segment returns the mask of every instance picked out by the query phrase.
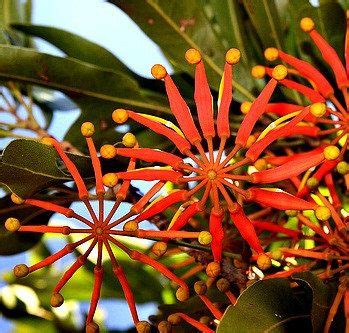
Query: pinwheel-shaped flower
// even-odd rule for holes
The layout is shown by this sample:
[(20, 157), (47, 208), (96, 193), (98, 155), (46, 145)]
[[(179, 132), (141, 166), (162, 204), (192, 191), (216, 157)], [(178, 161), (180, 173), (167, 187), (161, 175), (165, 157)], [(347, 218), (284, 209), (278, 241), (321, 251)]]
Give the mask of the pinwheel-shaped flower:
[[(292, 67), (287, 70), (294, 77), (285, 77), (279, 83), (290, 89), (297, 91), (304, 96), (312, 103), (311, 110), (312, 115), (305, 117), (304, 122), (293, 128), (292, 133), (304, 135), (319, 139), (323, 144), (322, 148), (317, 149), (307, 154), (315, 154), (323, 149), (326, 156), (326, 160), (318, 164), (319, 168), (315, 169), (313, 173), (307, 175), (308, 180), (300, 189), (298, 196), (303, 197), (309, 194), (311, 188), (324, 177), (328, 186), (334, 182), (329, 172), (335, 168), (342, 174), (347, 175), (349, 171), (348, 163), (344, 161), (344, 156), (347, 149), (349, 137), (349, 97), (348, 93), (349, 79), (348, 75), (349, 61), (349, 28), (347, 32), (345, 46), (345, 65), (341, 62), (340, 58), (334, 49), (321, 35), (316, 29), (315, 24), (311, 18), (306, 17), (301, 20), (300, 25), (301, 29), (308, 34), (319, 50), (324, 60), (332, 70), (336, 85), (331, 85), (332, 78), (327, 78), (315, 67), (310, 63), (295, 57), (275, 48), (269, 48), (265, 50), (265, 56), (267, 60), (274, 61), (278, 58)], [(293, 113), (299, 111), (304, 106), (294, 104), (282, 103), (269, 103), (266, 108), (266, 112), (274, 113), (286, 118), (292, 117)], [(255, 66), (252, 70), (252, 74), (258, 78), (268, 75), (272, 75), (272, 69), (262, 66)], [(347, 187), (349, 187), (349, 179), (346, 175)], [(309, 84), (303, 84), (304, 80)]]
[[(265, 160), (259, 158), (267, 147), (280, 137), (287, 136), (289, 131), (310, 112), (308, 107), (297, 113), (291, 121), (281, 128), (269, 128), (256, 139), (252, 134), (253, 127), (264, 112), (270, 98), (277, 85), (278, 81), (284, 79), (287, 73), (286, 67), (280, 65), (275, 67), (271, 79), (260, 94), (249, 107), (249, 111), (242, 122), (235, 139), (235, 145), (227, 144), (231, 138), (229, 110), (232, 99), (232, 83), (233, 65), (239, 61), (240, 53), (237, 49), (230, 49), (227, 53), (220, 93), (217, 116), (214, 115), (213, 102), (200, 52), (190, 48), (186, 53), (186, 58), (189, 63), (196, 64), (194, 97), (197, 109), (198, 123), (201, 129), (201, 134), (190, 110), (165, 68), (160, 65), (153, 66), (152, 73), (155, 78), (164, 80), (170, 106), (180, 128), (170, 122), (160, 118), (122, 109), (114, 110), (113, 117), (116, 123), (124, 123), (127, 119), (131, 119), (166, 137), (177, 147), (180, 153), (176, 155), (156, 149), (142, 148), (110, 148), (107, 153), (101, 150), (102, 156), (111, 158), (117, 154), (150, 162), (163, 164), (167, 167), (157, 166), (117, 173), (118, 179), (131, 180), (157, 180), (159, 184), (169, 181), (181, 188), (191, 185), (184, 189), (179, 189), (145, 210), (134, 221), (140, 221), (173, 205), (181, 203), (181, 207), (168, 227), (169, 230), (181, 230), (192, 216), (206, 209), (210, 209), (209, 229), (212, 236), (211, 247), (215, 261), (207, 266), (208, 275), (218, 275), (222, 252), (222, 241), (224, 236), (223, 221), (227, 212), (243, 237), (257, 254), (261, 255), (263, 260), (271, 260), (266, 258), (251, 221), (246, 216), (240, 203), (245, 200), (283, 210), (288, 209), (316, 209), (317, 205), (305, 201), (280, 190), (251, 187), (245, 190), (245, 183), (268, 184), (295, 176), (324, 159), (322, 151), (308, 159), (295, 159), (275, 168), (267, 170)], [(254, 166), (261, 171), (250, 174), (246, 173), (247, 166)], [(240, 161), (232, 160), (239, 157)], [(235, 173), (239, 170), (240, 174)]]
[[(150, 256), (129, 248), (120, 240), (120, 236), (124, 236), (148, 239), (195, 238), (206, 244), (210, 242), (210, 236), (208, 232), (167, 231), (147, 230), (138, 229), (138, 224), (128, 220), (133, 216), (137, 216), (142, 209), (156, 193), (157, 189), (150, 190), (133, 205), (127, 214), (121, 216), (117, 216), (119, 206), (125, 199), (131, 182), (126, 179), (115, 191), (115, 202), (107, 217), (104, 213), (105, 186), (112, 187), (116, 186), (117, 180), (114, 174), (107, 174), (103, 176), (101, 166), (92, 137), (94, 130), (93, 123), (84, 123), (81, 128), (82, 132), (86, 139), (94, 171), (96, 183), (96, 193), (99, 205), (98, 214), (94, 211), (89, 200), (89, 192), (77, 168), (60, 146), (59, 142), (51, 138), (44, 138), (43, 142), (54, 147), (73, 178), (78, 190), (79, 199), (85, 204), (91, 218), (87, 219), (70, 208), (63, 207), (54, 203), (35, 199), (22, 199), (12, 193), (12, 200), (18, 204), (24, 203), (35, 206), (64, 215), (69, 218), (79, 221), (84, 227), (79, 229), (70, 227), (68, 222), (66, 226), (26, 225), (21, 225), (19, 220), (12, 218), (7, 219), (5, 225), (8, 230), (14, 232), (54, 233), (64, 235), (81, 234), (81, 240), (67, 244), (64, 248), (41, 261), (29, 267), (24, 264), (17, 265), (14, 269), (14, 274), (18, 277), (25, 277), (30, 273), (53, 263), (77, 249), (82, 244), (89, 243), (88, 249), (78, 257), (71, 267), (67, 270), (54, 288), (51, 300), (51, 305), (58, 308), (64, 301), (61, 291), (67, 282), (86, 262), (93, 249), (97, 247), (97, 262), (94, 268), (94, 283), (90, 307), (86, 322), (86, 331), (91, 332), (98, 331), (98, 326), (92, 321), (100, 296), (104, 270), (102, 260), (102, 252), (106, 251), (109, 256), (113, 271), (122, 288), (134, 322), (139, 332), (145, 332), (149, 329), (149, 324), (144, 321), (139, 321), (134, 298), (132, 291), (124, 272), (113, 252), (112, 246), (117, 246), (132, 259), (152, 267), (180, 286), (177, 292), (178, 298), (184, 300), (189, 296), (189, 290), (186, 283), (165, 266)], [(153, 247), (153, 253), (159, 255), (166, 253), (166, 242), (156, 242)], [(133, 170), (136, 160), (132, 158), (129, 163), (128, 170)], [(114, 228), (124, 223), (122, 231)], [(137, 143), (133, 139), (133, 144)]]

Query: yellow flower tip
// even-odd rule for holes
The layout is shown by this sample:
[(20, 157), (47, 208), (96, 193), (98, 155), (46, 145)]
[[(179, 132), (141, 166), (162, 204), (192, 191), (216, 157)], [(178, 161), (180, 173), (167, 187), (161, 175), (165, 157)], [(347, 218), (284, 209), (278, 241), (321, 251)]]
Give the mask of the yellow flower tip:
[(21, 226), (20, 221), (16, 218), (11, 217), (7, 219), (6, 218), (5, 225), (6, 230), (10, 231), (11, 232), (15, 232), (19, 230)]
[(343, 161), (342, 161), (338, 163), (336, 167), (337, 170), (340, 174), (345, 175), (349, 172), (349, 164), (347, 162)]
[(177, 314), (173, 314), (169, 315), (167, 319), (170, 324), (172, 325), (176, 325), (180, 324), (181, 320), (181, 317)]
[(250, 148), (255, 141), (256, 143), (256, 137), (254, 135), (250, 135), (247, 140), (246, 147), (246, 148)]
[(27, 265), (23, 264), (18, 264), (20, 265), (16, 265), (13, 270), (14, 275), (18, 278), (21, 278), (27, 276), (29, 273), (29, 269)]
[(246, 101), (242, 103), (240, 107), (240, 109), (243, 114), (247, 114), (250, 110), (252, 105), (252, 103), (248, 101)]
[(326, 221), (327, 220), (331, 217), (331, 213), (330, 209), (324, 206), (320, 206), (316, 208), (315, 213), (316, 216), (318, 220), (322, 221)]
[(267, 60), (270, 61), (274, 61), (279, 57), (279, 53), (278, 49), (277, 49), (273, 47), (269, 47), (271, 48), (267, 48), (264, 52), (264, 55)]
[(230, 287), (230, 284), (228, 280), (224, 278), (220, 278), (222, 279), (219, 279), (216, 283), (217, 288), (219, 291), (224, 293), (228, 291)]
[(163, 256), (166, 253), (167, 249), (167, 243), (159, 241), (152, 246), (152, 249), (151, 249), (154, 254), (159, 257)]
[(319, 184), (319, 182), (316, 178), (312, 177), (308, 179), (306, 183), (309, 188), (316, 188)]
[(206, 268), (206, 272), (207, 276), (214, 278), (218, 276), (220, 274), (221, 270), (220, 264), (216, 262), (210, 262), (207, 266)]
[(235, 48), (231, 48), (226, 52), (226, 56), (225, 58), (227, 63), (231, 64), (235, 64), (238, 63), (241, 57), (241, 51)]
[(13, 194), (12, 192), (11, 197), (12, 202), (19, 205), (24, 203), (25, 200), (20, 197), (14, 193)]
[(265, 67), (260, 65), (255, 65), (257, 66), (253, 66), (251, 70), (251, 74), (254, 78), (259, 79), (263, 78), (265, 76), (266, 72), (266, 71)]
[(301, 29), (305, 32), (310, 32), (315, 28), (315, 24), (313, 20), (311, 18), (307, 17), (301, 19), (300, 24)]
[(136, 325), (136, 327), (137, 333), (150, 333), (151, 331), (151, 325), (146, 321), (139, 321)]
[(128, 132), (123, 136), (122, 141), (123, 145), (130, 148), (134, 147), (137, 143), (137, 140), (134, 134)]
[(340, 154), (340, 151), (338, 147), (332, 145), (325, 147), (323, 154), (324, 152), (324, 155), (325, 159), (329, 160), (333, 160), (337, 158)]
[(106, 173), (102, 178), (103, 184), (108, 187), (112, 188), (112, 187), (116, 186), (116, 185), (118, 181), (118, 177), (116, 173)]
[(95, 323), (95, 322), (91, 322), (86, 325), (86, 333), (98, 333), (100, 331), (99, 328), (98, 324)]
[(81, 126), (81, 132), (83, 136), (88, 138), (92, 136), (95, 132), (95, 128), (93, 124), (90, 122), (84, 122)]
[(136, 231), (138, 228), (138, 223), (136, 221), (132, 220), (133, 221), (129, 221), (124, 224), (123, 229), (125, 231)]
[(318, 102), (319, 103), (315, 103), (310, 106), (310, 110), (311, 114), (315, 116), (316, 117), (322, 117), (326, 112), (326, 105), (324, 103)]
[(201, 231), (199, 234), (198, 240), (200, 244), (205, 245), (209, 245), (212, 241), (212, 234), (211, 236), (210, 232), (206, 231)]
[(62, 295), (59, 293), (54, 293), (51, 297), (50, 303), (52, 307), (59, 307), (64, 303), (64, 299)]
[(277, 80), (283, 80), (287, 75), (287, 68), (283, 65), (278, 65), (273, 69), (272, 73), (272, 77)]
[(185, 54), (185, 59), (186, 59), (188, 63), (192, 64), (196, 64), (200, 62), (202, 58), (200, 53), (197, 49), (191, 48), (187, 50)]
[(151, 69), (151, 73), (154, 78), (160, 80), (166, 77), (167, 73), (167, 72), (164, 66), (163, 66), (159, 64), (155, 64)]
[(285, 214), (290, 217), (294, 217), (297, 216), (298, 212), (297, 210), (285, 210)]
[(160, 333), (171, 333), (172, 331), (172, 327), (171, 323), (165, 320), (164, 320), (160, 322), (157, 327), (159, 332)]
[(187, 300), (188, 300), (189, 296), (189, 292), (188, 290), (181, 287), (179, 287), (176, 292), (176, 297), (179, 301), (183, 302)]
[(128, 114), (127, 110), (119, 108), (119, 109), (114, 110), (112, 114), (112, 118), (114, 122), (118, 124), (122, 124), (126, 122), (128, 119)]
[(115, 152), (117, 152), (116, 148), (112, 145), (108, 144), (101, 146), (100, 152), (101, 156), (106, 159), (111, 159), (115, 157), (117, 153)]
[(43, 145), (44, 144), (48, 146), (53, 146), (53, 143), (54, 139), (50, 137), (43, 137), (43, 139), (42, 137), (40, 141)]
[(270, 254), (272, 259), (276, 260), (280, 260), (282, 258), (283, 254), (280, 250), (274, 250), (276, 251), (272, 251)]
[(261, 158), (259, 159), (257, 159), (254, 164), (255, 168), (259, 171), (266, 170), (267, 168), (267, 161), (265, 159)]
[(264, 271), (265, 270), (269, 269), (271, 266), (271, 258), (265, 254), (260, 254), (257, 259), (257, 265), (260, 269)]
[(205, 282), (203, 281), (198, 281), (194, 283), (194, 290), (196, 293), (196, 294), (200, 295), (204, 295), (207, 291), (207, 286)]

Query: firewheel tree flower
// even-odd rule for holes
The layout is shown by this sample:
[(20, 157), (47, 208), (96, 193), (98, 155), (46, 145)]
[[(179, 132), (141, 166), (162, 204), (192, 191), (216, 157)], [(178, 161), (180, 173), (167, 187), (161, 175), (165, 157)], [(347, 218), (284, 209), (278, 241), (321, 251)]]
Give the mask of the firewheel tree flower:
[[(195, 121), (191, 112), (165, 68), (161, 65), (154, 65), (151, 71), (154, 78), (164, 80), (166, 90), (172, 112), (178, 123), (179, 127), (161, 118), (122, 109), (115, 110), (112, 116), (116, 123), (121, 124), (131, 119), (145, 126), (170, 140), (179, 150), (178, 154), (147, 148), (115, 148), (111, 154), (105, 154), (101, 151), (102, 156), (111, 158), (116, 154), (149, 162), (164, 164), (165, 167), (156, 166), (116, 173), (119, 179), (130, 180), (155, 180), (160, 183), (168, 181), (178, 186), (178, 189), (142, 212), (135, 222), (154, 214), (158, 213), (175, 204), (181, 204), (178, 212), (168, 226), (168, 230), (181, 230), (194, 215), (210, 209), (209, 228), (212, 238), (211, 247), (214, 259), (207, 267), (206, 271), (209, 276), (217, 276), (220, 272), (220, 265), (222, 254), (222, 241), (224, 236), (223, 221), (227, 213), (242, 236), (250, 246), (261, 258), (258, 262), (263, 262), (263, 267), (267, 267), (265, 261), (271, 262), (265, 254), (251, 222), (245, 214), (240, 201), (250, 201), (282, 210), (289, 209), (305, 210), (318, 208), (317, 204), (308, 202), (277, 189), (265, 189), (252, 186), (246, 190), (243, 184), (268, 184), (293, 177), (324, 160), (324, 155), (321, 151), (306, 158), (292, 160), (273, 169), (267, 169), (260, 156), (267, 147), (280, 137), (285, 136), (296, 124), (309, 115), (309, 107), (297, 112), (289, 123), (280, 128), (270, 129), (257, 139), (252, 134), (254, 126), (263, 113), (279, 81), (284, 79), (287, 74), (286, 68), (280, 64), (273, 69), (272, 77), (264, 89), (251, 105), (249, 111), (242, 122), (235, 139), (235, 144), (232, 148), (227, 143), (231, 136), (229, 121), (229, 114), (232, 97), (232, 85), (233, 65), (239, 62), (240, 56), (239, 50), (232, 48), (226, 54), (226, 60), (220, 91), (217, 116), (214, 115), (212, 96), (209, 88), (200, 52), (194, 49), (189, 49), (185, 56), (188, 63), (196, 65), (195, 74), (195, 88), (194, 97), (197, 109), (198, 122)], [(237, 171), (254, 165), (260, 172), (236, 174)], [(241, 160), (232, 163), (234, 157)], [(219, 140), (217, 147), (213, 145)]]
[[(278, 58), (290, 66), (288, 73), (293, 75), (293, 78), (286, 77), (279, 82), (286, 87), (297, 91), (312, 103), (312, 117), (304, 118), (306, 122), (293, 129), (294, 133), (313, 137), (325, 142), (323, 146), (327, 154), (328, 158), (316, 168), (312, 174), (307, 174), (308, 182), (301, 186), (299, 196), (303, 197), (309, 194), (312, 185), (324, 178), (328, 187), (333, 181), (330, 172), (335, 169), (346, 177), (347, 188), (349, 188), (349, 165), (344, 159), (348, 144), (349, 136), (349, 115), (348, 111), (349, 103), (348, 87), (349, 83), (349, 26), (348, 21), (345, 43), (345, 64), (343, 64), (335, 50), (316, 29), (314, 21), (308, 17), (304, 17), (300, 23), (301, 29), (308, 34), (320, 52), (324, 61), (332, 70), (334, 77), (335, 85), (330, 84), (331, 79), (325, 77), (323, 73), (310, 63), (295, 57), (275, 48), (269, 48), (265, 50), (265, 56), (267, 60), (274, 61)], [(268, 103), (267, 112), (285, 116), (303, 108), (303, 106), (289, 103)], [(252, 74), (258, 78), (272, 74), (272, 69), (262, 66), (255, 66), (252, 70)], [(297, 78), (305, 79), (308, 85), (298, 82)]]
[[(107, 174), (103, 176), (101, 166), (92, 137), (95, 128), (92, 123), (87, 122), (82, 124), (81, 131), (86, 139), (91, 159), (95, 177), (96, 196), (98, 201), (98, 213), (95, 212), (90, 203), (88, 189), (78, 170), (74, 164), (63, 150), (59, 142), (51, 138), (44, 138), (43, 143), (53, 146), (64, 163), (73, 178), (77, 188), (79, 200), (84, 203), (90, 215), (90, 219), (85, 218), (70, 208), (58, 205), (52, 202), (38, 200), (34, 198), (23, 199), (12, 193), (12, 199), (14, 203), (31, 205), (61, 214), (68, 218), (75, 219), (81, 223), (82, 228), (71, 227), (68, 223), (61, 226), (31, 225), (22, 225), (18, 219), (10, 218), (6, 220), (5, 227), (12, 232), (52, 233), (66, 235), (77, 234), (82, 236), (80, 240), (68, 244), (59, 251), (51, 255), (45, 259), (31, 266), (20, 264), (14, 267), (14, 275), (19, 278), (24, 277), (37, 270), (52, 264), (75, 250), (81, 245), (87, 243), (88, 247), (65, 272), (53, 290), (51, 301), (52, 307), (60, 307), (64, 301), (61, 291), (70, 278), (85, 264), (93, 249), (97, 249), (97, 261), (94, 267), (94, 282), (90, 306), (86, 321), (86, 331), (91, 332), (97, 332), (98, 328), (93, 319), (100, 296), (104, 270), (102, 260), (103, 250), (109, 255), (110, 261), (115, 277), (119, 281), (136, 327), (139, 332), (144, 332), (151, 328), (148, 322), (139, 320), (131, 287), (123, 270), (113, 252), (113, 246), (120, 248), (132, 259), (152, 267), (178, 285), (177, 296), (181, 301), (189, 298), (189, 289), (184, 280), (178, 277), (167, 267), (150, 256), (128, 247), (122, 241), (122, 236), (134, 237), (142, 239), (168, 240), (174, 238), (197, 239), (204, 244), (208, 244), (211, 239), (209, 232), (194, 232), (170, 230), (166, 231), (140, 229), (137, 224), (128, 220), (133, 216), (137, 216), (142, 209), (158, 190), (159, 185), (155, 186), (136, 202), (132, 206), (127, 214), (120, 216), (115, 216), (121, 203), (125, 200), (131, 181), (125, 180), (115, 191), (115, 203), (107, 216), (104, 212), (105, 186), (112, 188), (118, 183), (115, 174)], [(153, 254), (160, 255), (166, 253), (166, 242), (156, 242), (153, 247)], [(124, 136), (124, 144), (137, 144), (132, 134)], [(131, 158), (129, 163), (128, 170), (132, 170), (135, 166), (135, 159)], [(116, 230), (115, 227), (123, 224), (123, 230)]]

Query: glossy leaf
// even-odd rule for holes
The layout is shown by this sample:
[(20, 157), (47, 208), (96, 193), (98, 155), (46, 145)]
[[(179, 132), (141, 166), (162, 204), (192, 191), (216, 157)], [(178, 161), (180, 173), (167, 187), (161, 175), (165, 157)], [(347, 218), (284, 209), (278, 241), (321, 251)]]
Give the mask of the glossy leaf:
[(39, 37), (54, 45), (70, 57), (102, 67), (117, 70), (128, 74), (132, 73), (120, 60), (109, 51), (103, 47), (84, 38), (64, 30), (48, 26), (44, 26), (24, 24), (11, 24), (13, 28), (31, 36)]
[(23, 225), (29, 224), (32, 225), (47, 224), (49, 219), (54, 214), (41, 209), (40, 209), (26, 205), (20, 205), (20, 206), (13, 204), (9, 196), (6, 196), (0, 199), (0, 217), (1, 215), (0, 224), (0, 255), (11, 255), (23, 252), (31, 248), (41, 240), (41, 234), (15, 233), (10, 232), (5, 229), (4, 224), (7, 218), (14, 217), (20, 220)]
[(306, 305), (297, 298), (291, 288), (288, 280), (284, 279), (271, 279), (256, 282), (245, 290), (239, 297), (235, 306), (229, 306), (224, 315), (217, 329), (217, 333), (228, 333), (232, 332), (247, 333), (252, 332), (257, 333), (276, 332), (294, 332), (299, 331), (308, 332), (311, 327), (310, 315)]
[[(70, 175), (66, 173), (63, 167), (59, 163), (58, 155), (53, 148), (47, 146), (36, 141), (22, 139), (11, 142), (4, 150), (0, 162), (0, 183), (4, 184), (9, 190), (22, 197), (27, 197), (41, 189), (50, 185), (62, 183), (71, 180)], [(93, 174), (89, 158), (80, 155), (68, 154), (72, 159), (84, 177), (92, 176)]]

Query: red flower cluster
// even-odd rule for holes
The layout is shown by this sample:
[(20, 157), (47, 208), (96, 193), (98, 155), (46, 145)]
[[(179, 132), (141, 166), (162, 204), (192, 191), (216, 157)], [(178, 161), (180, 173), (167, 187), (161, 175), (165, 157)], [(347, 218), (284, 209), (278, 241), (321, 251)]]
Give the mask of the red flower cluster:
[[(143, 230), (138, 228), (139, 217), (136, 223), (129, 219), (135, 216), (139, 216), (139, 212), (158, 191), (162, 187), (158, 185), (154, 187), (132, 206), (127, 214), (115, 218), (120, 204), (125, 200), (131, 181), (123, 181), (119, 188), (115, 190), (115, 202), (109, 214), (104, 216), (105, 187), (115, 187), (117, 180), (114, 174), (107, 174), (103, 176), (100, 162), (92, 138), (94, 127), (92, 123), (84, 123), (81, 128), (82, 132), (86, 139), (94, 171), (96, 183), (96, 194), (99, 205), (98, 215), (94, 211), (90, 203), (90, 194), (78, 170), (56, 140), (44, 137), (43, 142), (54, 147), (73, 178), (77, 187), (79, 198), (89, 211), (91, 219), (87, 219), (77, 213), (72, 209), (49, 202), (33, 199), (23, 199), (12, 193), (12, 201), (18, 204), (24, 203), (55, 212), (78, 221), (85, 227), (79, 229), (68, 226), (21, 225), (19, 220), (15, 218), (6, 219), (5, 227), (12, 232), (54, 233), (63, 235), (82, 234), (81, 240), (67, 244), (64, 248), (41, 261), (29, 267), (24, 264), (17, 265), (14, 269), (15, 277), (25, 277), (30, 273), (52, 264), (63, 257), (76, 250), (81, 244), (90, 243), (88, 249), (78, 257), (71, 267), (67, 270), (54, 288), (50, 304), (54, 307), (60, 307), (64, 301), (61, 291), (64, 286), (77, 270), (85, 264), (94, 248), (97, 248), (97, 262), (94, 268), (94, 283), (90, 307), (86, 321), (86, 330), (91, 333), (99, 330), (93, 319), (100, 296), (104, 270), (102, 260), (102, 252), (106, 251), (109, 256), (113, 271), (121, 286), (130, 309), (133, 320), (140, 333), (146, 331), (151, 326), (145, 321), (139, 321), (133, 294), (123, 270), (113, 252), (113, 246), (120, 248), (132, 259), (152, 267), (178, 285), (177, 297), (181, 300), (189, 298), (189, 289), (185, 281), (177, 276), (165, 266), (152, 257), (130, 248), (123, 243), (118, 236), (125, 236), (146, 239), (162, 239), (166, 241), (173, 238), (190, 239), (197, 239), (203, 244), (209, 244), (211, 237), (209, 233), (205, 232)], [(157, 256), (163, 255), (167, 249), (166, 242), (156, 242), (153, 246), (153, 253)], [(128, 171), (133, 170), (136, 161), (133, 157), (129, 163)], [(127, 135), (125, 143), (130, 143), (131, 135)], [(113, 229), (123, 223), (123, 230)], [(133, 139), (133, 144), (137, 143)]]
[[(307, 107), (297, 113), (289, 123), (279, 128), (269, 128), (256, 139), (252, 134), (254, 126), (265, 110), (271, 96), (279, 81), (284, 79), (287, 74), (286, 68), (280, 64), (274, 68), (271, 79), (261, 93), (249, 107), (249, 111), (242, 122), (235, 139), (235, 144), (232, 148), (227, 142), (231, 138), (229, 113), (232, 99), (232, 65), (239, 61), (240, 53), (237, 49), (231, 49), (227, 52), (217, 116), (214, 116), (212, 97), (200, 53), (194, 49), (189, 49), (186, 53), (186, 58), (189, 63), (196, 64), (195, 77), (195, 91), (194, 96), (201, 135), (189, 108), (163, 66), (159, 65), (153, 66), (152, 73), (155, 78), (164, 80), (171, 109), (180, 127), (159, 118), (122, 109), (114, 110), (113, 119), (118, 123), (124, 123), (127, 119), (131, 119), (145, 126), (170, 140), (180, 150), (177, 155), (159, 150), (146, 148), (116, 148), (113, 154), (103, 155), (108, 158), (119, 155), (155, 163), (154, 167), (116, 173), (118, 178), (126, 180), (157, 180), (158, 184), (168, 181), (182, 188), (148, 208), (140, 215), (140, 219), (156, 214), (177, 203), (181, 203), (179, 212), (168, 226), (169, 230), (181, 230), (194, 215), (210, 208), (209, 230), (212, 236), (211, 248), (215, 261), (208, 266), (207, 274), (218, 275), (222, 252), (222, 242), (224, 235), (223, 221), (227, 212), (242, 236), (256, 253), (261, 256), (261, 261), (267, 260), (252, 223), (245, 214), (241, 205), (244, 201), (257, 203), (261, 205), (283, 210), (291, 209), (306, 210), (319, 208), (317, 204), (307, 202), (281, 190), (270, 188), (266, 189), (253, 186), (245, 190), (247, 184), (268, 184), (293, 177), (323, 161), (325, 157), (321, 150), (308, 157), (295, 158), (269, 170), (262, 156), (265, 149), (278, 139), (289, 135), (300, 121), (311, 114), (311, 108)], [(254, 165), (260, 171), (249, 174), (247, 168)], [(219, 143), (215, 149), (215, 139), (219, 139)], [(157, 165), (164, 164), (164, 168)]]

